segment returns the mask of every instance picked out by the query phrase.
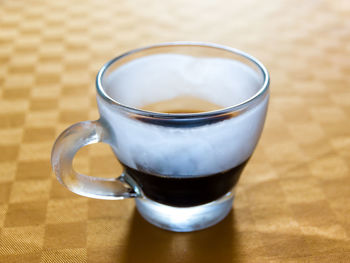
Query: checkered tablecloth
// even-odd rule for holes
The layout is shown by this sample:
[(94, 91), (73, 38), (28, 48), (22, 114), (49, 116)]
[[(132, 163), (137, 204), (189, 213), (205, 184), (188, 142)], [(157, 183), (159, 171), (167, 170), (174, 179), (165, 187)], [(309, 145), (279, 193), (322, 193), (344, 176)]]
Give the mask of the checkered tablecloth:
[[(101, 0), (52, 1), (36, 0), (0, 0), (0, 263), (72, 262), (120, 263), (141, 262), (350, 262), (350, 4), (348, 0), (287, 0), (281, 1), (173, 0)], [(176, 40), (194, 40), (220, 43), (243, 50), (259, 58), (271, 72), (271, 101), (264, 132), (256, 151), (240, 180), (233, 210), (224, 221), (209, 229), (192, 233), (173, 233), (161, 230), (146, 223), (136, 211), (133, 201), (105, 201), (89, 199), (72, 194), (56, 181), (50, 169), (50, 151), (56, 136), (69, 125), (79, 121), (99, 118), (95, 100), (94, 77), (103, 63), (122, 52), (145, 45)], [(80, 151), (74, 164), (78, 171), (96, 176), (115, 177), (122, 170), (106, 144), (88, 146)]]

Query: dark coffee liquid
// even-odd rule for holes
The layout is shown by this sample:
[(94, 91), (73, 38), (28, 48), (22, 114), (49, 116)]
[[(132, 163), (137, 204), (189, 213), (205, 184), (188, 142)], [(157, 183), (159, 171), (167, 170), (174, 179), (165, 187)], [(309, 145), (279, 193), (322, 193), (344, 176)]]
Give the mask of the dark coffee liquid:
[(188, 207), (200, 205), (213, 201), (221, 197), (231, 190), (237, 183), (241, 173), (247, 161), (229, 170), (220, 173), (199, 177), (186, 177), (178, 178), (152, 174), (133, 169), (123, 164), (126, 173), (133, 178), (140, 187), (145, 195), (149, 198), (157, 202), (172, 206), (183, 207)]

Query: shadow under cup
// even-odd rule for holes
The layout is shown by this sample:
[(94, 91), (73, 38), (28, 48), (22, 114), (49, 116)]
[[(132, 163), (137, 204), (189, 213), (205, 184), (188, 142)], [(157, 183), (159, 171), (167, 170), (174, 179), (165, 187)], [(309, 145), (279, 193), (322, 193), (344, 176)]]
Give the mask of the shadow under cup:
[[(134, 50), (110, 61), (99, 72), (97, 78), (97, 101), (101, 118), (93, 124), (94, 134), (85, 135), (91, 139), (83, 145), (102, 141), (108, 143), (124, 168), (124, 174), (116, 180), (128, 186), (123, 190), (119, 184), (117, 191), (113, 181), (107, 182), (92, 181), (86, 176), (75, 174), (69, 175), (79, 183), (71, 187), (63, 175), (57, 175), (60, 181), (72, 191), (86, 196), (109, 199), (119, 199), (127, 197), (136, 197), (137, 210), (149, 222), (164, 229), (183, 232), (202, 229), (218, 223), (228, 214), (232, 206), (234, 188), (244, 167), (254, 150), (263, 128), (268, 104), (268, 94), (269, 76), (264, 66), (254, 58), (242, 52), (226, 47), (213, 44), (193, 43), (168, 43)], [(163, 101), (167, 105), (173, 98), (196, 98), (221, 106), (216, 110), (193, 113), (176, 113), (156, 112), (141, 110), (143, 106)], [(58, 160), (63, 157), (53, 157), (53, 164), (56, 174), (62, 174)], [(55, 148), (59, 148), (61, 142), (56, 142)]]

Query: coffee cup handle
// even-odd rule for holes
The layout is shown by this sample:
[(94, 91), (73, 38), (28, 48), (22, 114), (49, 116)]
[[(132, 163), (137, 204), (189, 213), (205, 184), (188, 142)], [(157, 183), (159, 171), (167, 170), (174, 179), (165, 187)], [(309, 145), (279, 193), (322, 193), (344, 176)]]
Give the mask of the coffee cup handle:
[(59, 182), (65, 186), (71, 191), (80, 195), (100, 199), (107, 199), (112, 200), (128, 198), (135, 198), (141, 195), (134, 186), (133, 188), (134, 182), (130, 182), (131, 178), (126, 178), (123, 174), (117, 178), (110, 179), (108, 178), (101, 178), (89, 176), (76, 172), (73, 167), (73, 159), (78, 150), (83, 147), (90, 144), (102, 142), (109, 143), (108, 137), (108, 133), (99, 120), (95, 121), (87, 121), (74, 124), (61, 133), (57, 139), (53, 147), (51, 157), (51, 164)]

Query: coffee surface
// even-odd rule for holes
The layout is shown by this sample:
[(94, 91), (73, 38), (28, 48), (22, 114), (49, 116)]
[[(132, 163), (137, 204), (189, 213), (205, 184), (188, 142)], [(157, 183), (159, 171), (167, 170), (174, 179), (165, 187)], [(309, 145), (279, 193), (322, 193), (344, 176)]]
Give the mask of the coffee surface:
[(167, 113), (196, 113), (212, 111), (221, 109), (223, 107), (211, 102), (207, 100), (192, 96), (188, 96), (182, 95), (184, 96), (178, 96), (172, 99), (164, 100), (146, 105), (142, 106), (141, 109), (154, 112)]

